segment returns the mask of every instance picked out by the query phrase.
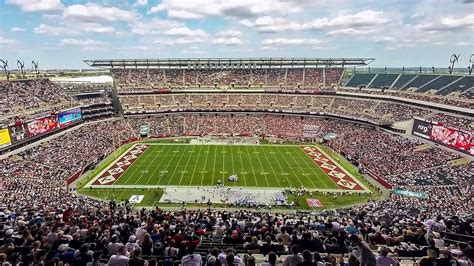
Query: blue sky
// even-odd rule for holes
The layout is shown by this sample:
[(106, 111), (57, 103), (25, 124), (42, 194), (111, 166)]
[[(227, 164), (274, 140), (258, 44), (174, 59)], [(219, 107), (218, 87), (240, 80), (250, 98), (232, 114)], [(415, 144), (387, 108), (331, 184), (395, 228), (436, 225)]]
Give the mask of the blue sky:
[(41, 68), (86, 68), (83, 59), (126, 58), (208, 57), (375, 57), (374, 66), (428, 66), (447, 67), (451, 53), (461, 54), (458, 67), (468, 66), (470, 56), (474, 51), (474, 0), (407, 0), (403, 1), (387, 0), (380, 1), (328, 0), (164, 0), (105, 0), (99, 1), (67, 0), (1, 0), (0, 9), (0, 57), (15, 62), (18, 58), (27, 62), (38, 59)]

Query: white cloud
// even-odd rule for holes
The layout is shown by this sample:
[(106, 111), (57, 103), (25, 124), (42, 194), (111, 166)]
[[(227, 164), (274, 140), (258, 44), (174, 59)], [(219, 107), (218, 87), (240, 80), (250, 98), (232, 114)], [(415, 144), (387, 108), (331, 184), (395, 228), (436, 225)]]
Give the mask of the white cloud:
[(115, 28), (108, 26), (104, 26), (98, 23), (91, 23), (87, 22), (85, 23), (79, 22), (74, 23), (68, 23), (64, 25), (57, 26), (53, 26), (45, 24), (41, 24), (37, 27), (34, 28), (34, 32), (39, 34), (58, 35), (80, 35), (85, 32), (99, 33), (104, 34), (118, 34), (118, 32)]
[(316, 47), (326, 42), (318, 39), (308, 38), (274, 38), (272, 39), (266, 39), (262, 40), (261, 45), (262, 45), (262, 49), (271, 49), (279, 47), (288, 46), (310, 45)]
[(134, 12), (121, 9), (114, 7), (109, 7), (103, 6), (96, 4), (89, 4), (82, 5), (78, 4), (69, 6), (64, 10), (63, 15), (64, 18), (76, 21), (91, 22), (100, 22), (131, 21), (137, 19), (137, 14)]
[(242, 32), (234, 30), (223, 30), (225, 31), (220, 31), (215, 34), (213, 40), (212, 38), (212, 43), (215, 44), (219, 44), (231, 46), (241, 45), (244, 43), (241, 38), (242, 34)]
[(12, 27), (10, 31), (13, 32), (21, 32), (26, 31), (26, 29), (19, 27)]
[(15, 44), (16, 42), (15, 40), (2, 37), (1, 35), (0, 37), (0, 46), (10, 46)]
[(176, 45), (190, 44), (197, 43), (204, 43), (205, 41), (205, 39), (204, 38), (196, 37), (180, 37), (171, 39), (166, 39), (158, 38), (153, 40), (153, 43), (156, 44), (171, 46)]
[(243, 43), (243, 42), (240, 38), (236, 37), (231, 37), (229, 38), (216, 38), (212, 40), (212, 43), (215, 44), (220, 44), (232, 46), (233, 45), (242, 45)]
[(194, 19), (200, 19), (204, 18), (204, 16), (200, 14), (183, 10), (170, 10), (168, 13), (168, 18), (173, 19), (183, 20)]
[(208, 34), (204, 31), (200, 29), (193, 30), (185, 26), (182, 27), (172, 28), (164, 32), (164, 35), (172, 36), (185, 37), (192, 37), (203, 38), (208, 36)]
[(200, 50), (201, 49), (197, 46), (191, 46), (186, 49), (181, 51), (182, 54), (204, 54), (204, 52)]
[(6, 4), (10, 4), (18, 6), (22, 11), (29, 12), (46, 12), (59, 11), (63, 9), (63, 6), (60, 0), (6, 0), (5, 2)]
[(423, 24), (419, 27), (421, 30), (430, 31), (447, 31), (458, 30), (469, 29), (474, 28), (474, 15), (472, 14), (462, 17), (445, 17), (441, 18), (441, 20), (434, 23), (430, 21), (430, 22)]
[(220, 31), (215, 34), (216, 37), (229, 37), (227, 38), (236, 37), (240, 37), (242, 36), (242, 32), (241, 31), (233, 30), (223, 30), (225, 31)]
[(39, 26), (34, 28), (34, 32), (36, 33), (43, 34), (57, 35), (67, 33), (65, 32), (63, 27), (52, 26), (44, 24), (40, 24)]
[(245, 19), (239, 21), (239, 25), (256, 28), (260, 32), (276, 32), (291, 31), (314, 30), (326, 30), (333, 33), (344, 33), (344, 29), (348, 32), (354, 32), (366, 30), (389, 22), (393, 15), (382, 12), (384, 11), (365, 10), (357, 13), (340, 15), (332, 18), (320, 18), (309, 21), (292, 21), (285, 18), (266, 16), (260, 17), (252, 21)]
[(292, 31), (296, 31), (310, 29), (303, 23), (295, 22), (287, 19), (281, 18), (277, 18), (269, 16), (265, 16), (257, 18), (254, 22), (247, 19), (241, 20), (239, 22), (240, 25), (248, 27), (252, 27), (256, 28), (260, 32), (273, 32)]
[(199, 19), (210, 16), (250, 17), (266, 14), (275, 13), (285, 14), (298, 12), (302, 10), (295, 0), (295, 2), (284, 0), (262, 0), (258, 1), (250, 0), (231, 1), (225, 0), (182, 0), (178, 1), (168, 0), (163, 0), (161, 3), (153, 7), (149, 11), (149, 13), (167, 12), (170, 18), (189, 19)]
[(60, 45), (63, 46), (72, 46), (88, 48), (91, 48), (103, 46), (106, 44), (104, 42), (90, 39), (74, 39), (66, 38), (68, 39), (63, 39), (60, 41)]
[(191, 29), (185, 26), (182, 27), (172, 28), (168, 30), (164, 31), (163, 35), (175, 37), (172, 39), (155, 39), (155, 43), (159, 44), (159, 43), (167, 45), (184, 44), (198, 43), (202, 43), (207, 40), (208, 34), (204, 31), (200, 29)]
[(154, 19), (146, 21), (135, 21), (129, 24), (130, 27), (133, 34), (145, 35), (156, 34), (165, 30), (167, 30), (173, 28), (181, 27), (184, 25), (183, 23), (169, 20), (163, 20), (158, 18), (154, 18)]

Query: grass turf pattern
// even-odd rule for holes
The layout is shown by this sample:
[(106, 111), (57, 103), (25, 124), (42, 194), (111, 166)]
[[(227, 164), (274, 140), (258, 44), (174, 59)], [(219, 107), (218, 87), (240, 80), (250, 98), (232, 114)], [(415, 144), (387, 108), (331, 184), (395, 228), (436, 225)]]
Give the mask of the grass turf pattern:
[[(273, 145), (189, 145), (159, 144), (150, 146), (120, 177), (113, 185), (198, 186), (212, 186), (217, 184), (219, 179), (226, 186), (251, 187), (303, 187), (311, 189), (338, 189), (337, 185), (305, 154), (301, 147), (297, 146)], [(238, 175), (239, 180), (235, 182), (228, 181), (228, 177), (234, 174)]]

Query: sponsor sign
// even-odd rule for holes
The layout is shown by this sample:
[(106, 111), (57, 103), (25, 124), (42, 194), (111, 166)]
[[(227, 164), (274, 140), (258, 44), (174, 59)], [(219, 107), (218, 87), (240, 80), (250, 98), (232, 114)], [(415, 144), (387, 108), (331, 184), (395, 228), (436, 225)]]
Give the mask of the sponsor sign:
[(5, 129), (0, 129), (0, 148), (3, 148), (8, 146), (11, 145), (11, 140), (10, 135), (8, 129), (9, 128), (3, 128)]
[(392, 192), (397, 195), (405, 196), (410, 197), (420, 198), (422, 199), (427, 198), (427, 194), (423, 192), (417, 192), (409, 191), (398, 189), (393, 189)]
[(421, 120), (414, 119), (414, 124), (412, 129), (412, 133), (413, 135), (427, 139), (430, 139), (430, 137), (432, 129), (432, 124), (428, 122)]

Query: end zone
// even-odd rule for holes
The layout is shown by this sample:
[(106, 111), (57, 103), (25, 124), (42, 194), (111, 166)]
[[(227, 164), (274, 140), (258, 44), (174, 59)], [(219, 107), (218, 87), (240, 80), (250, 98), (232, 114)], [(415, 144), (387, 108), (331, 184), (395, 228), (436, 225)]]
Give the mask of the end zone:
[(315, 146), (305, 146), (301, 149), (309, 156), (314, 163), (318, 165), (337, 186), (342, 190), (356, 191), (360, 192), (365, 191), (371, 191), (366, 187), (356, 178), (351, 175), (346, 169), (342, 167), (323, 151)]

